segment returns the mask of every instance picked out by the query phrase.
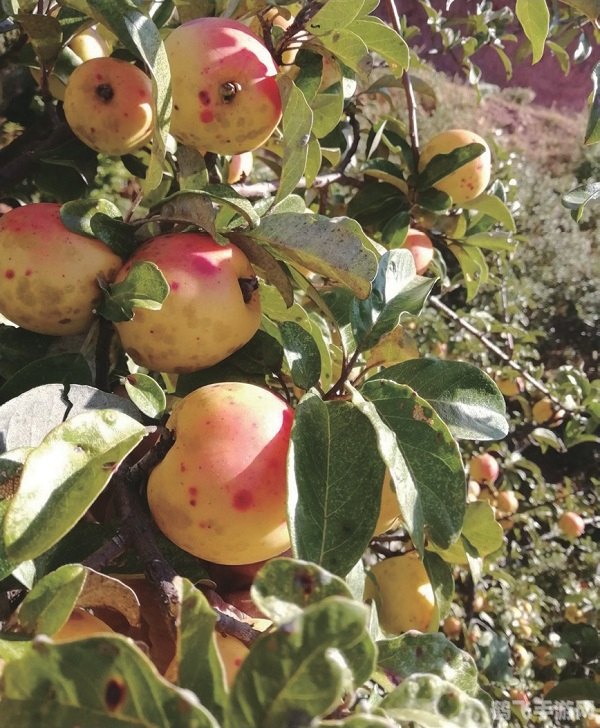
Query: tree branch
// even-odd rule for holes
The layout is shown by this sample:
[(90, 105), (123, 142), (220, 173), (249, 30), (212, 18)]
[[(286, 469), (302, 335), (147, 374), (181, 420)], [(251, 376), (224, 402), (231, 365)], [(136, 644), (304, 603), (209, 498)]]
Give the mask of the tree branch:
[[(233, 187), (242, 197), (250, 199), (261, 199), (276, 193), (279, 187), (279, 180), (255, 183), (253, 184), (234, 184)], [(359, 180), (348, 176), (340, 172), (333, 172), (331, 173), (317, 176), (313, 183), (310, 187), (318, 189), (336, 182), (342, 185), (354, 187), (362, 187), (363, 183)], [(296, 185), (296, 189), (306, 189), (309, 187), (304, 176)]]

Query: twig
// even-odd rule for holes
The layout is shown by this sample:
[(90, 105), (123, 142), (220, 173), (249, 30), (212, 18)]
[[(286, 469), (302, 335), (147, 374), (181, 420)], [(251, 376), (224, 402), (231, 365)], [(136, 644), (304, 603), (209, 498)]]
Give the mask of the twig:
[(497, 346), (475, 327), (457, 314), (447, 306), (436, 296), (432, 296), (428, 299), (430, 304), (445, 316), (477, 338), (487, 349), (491, 351), (497, 356), (506, 364), (521, 374), (525, 380), (551, 400), (557, 407), (566, 411), (574, 411), (554, 396), (543, 383), (531, 376), (523, 367)]
[(328, 400), (333, 398), (340, 394), (345, 383), (346, 382), (360, 355), (361, 351), (358, 346), (352, 355), (344, 364), (339, 378), (323, 396), (323, 400)]
[(205, 586), (199, 586), (209, 603), (217, 613), (217, 622), (215, 628), (221, 633), (233, 636), (249, 646), (260, 636), (261, 632), (253, 628), (249, 622), (244, 621), (249, 617), (232, 605), (224, 601), (215, 590)]
[(347, 106), (346, 111), (352, 131), (353, 137), (352, 142), (341, 161), (336, 168), (337, 172), (343, 173), (357, 151), (360, 141), (360, 125), (356, 117), (356, 109), (353, 104)]
[(96, 571), (102, 571), (125, 553), (126, 549), (126, 542), (120, 533), (116, 533), (111, 539), (103, 544), (95, 551), (82, 561), (82, 564)]
[[(242, 183), (233, 185), (233, 187), (242, 197), (250, 199), (260, 199), (265, 198), (277, 192), (279, 185), (278, 179), (273, 181), (261, 182), (248, 185)], [(354, 187), (363, 187), (362, 181), (348, 176), (340, 172), (334, 172), (327, 174), (317, 176), (310, 187), (318, 189), (336, 182), (342, 185)], [(303, 176), (295, 187), (298, 189), (307, 189), (309, 186)]]

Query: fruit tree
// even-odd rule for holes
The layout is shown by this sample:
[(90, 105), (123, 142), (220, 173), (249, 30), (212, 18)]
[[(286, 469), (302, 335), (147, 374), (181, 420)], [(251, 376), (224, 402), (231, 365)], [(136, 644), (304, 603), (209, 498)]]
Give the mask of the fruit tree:
[[(600, 26), (597, 2), (529, 0), (510, 3), (377, 0), (5, 0), (0, 18), (0, 726), (148, 726), (212, 728), (400, 728), (406, 726), (568, 725), (547, 712), (565, 700), (577, 725), (592, 725), (600, 692), (597, 562), (597, 502), (600, 402), (594, 313), (578, 314), (586, 351), (572, 351), (555, 332), (566, 307), (534, 306), (527, 233), (533, 214), (516, 178), (530, 169), (484, 113), (486, 95), (499, 94), (476, 63), (492, 52), (506, 75), (554, 56), (564, 72), (597, 54)], [(600, 193), (600, 162), (591, 151), (572, 188), (553, 193), (551, 209), (590, 241), (597, 231), (591, 210)], [(573, 150), (600, 141), (600, 70), (591, 71), (586, 127)], [(430, 60), (454, 62), (461, 78), (452, 82), (433, 69)], [(479, 111), (465, 119), (453, 106), (467, 93)], [(590, 271), (597, 262), (596, 237), (588, 247)], [(571, 305), (583, 311), (575, 289)]]

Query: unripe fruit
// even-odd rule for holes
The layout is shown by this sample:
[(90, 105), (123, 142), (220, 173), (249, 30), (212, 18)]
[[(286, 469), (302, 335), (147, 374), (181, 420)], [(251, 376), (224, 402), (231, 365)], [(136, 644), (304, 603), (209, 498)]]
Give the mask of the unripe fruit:
[(114, 632), (107, 624), (84, 609), (75, 607), (68, 620), (59, 631), (55, 633), (52, 637), (55, 642), (64, 642), (72, 640), (85, 638), (95, 634), (112, 633)]
[(215, 632), (216, 642), (218, 651), (222, 659), (225, 673), (225, 677), (228, 688), (232, 687), (236, 676), (244, 660), (249, 653), (249, 649), (237, 638), (230, 635), (225, 635)]
[(579, 538), (585, 531), (585, 524), (581, 516), (574, 512), (564, 512), (558, 522), (558, 526), (564, 535), (571, 539)]
[(221, 17), (204, 17), (187, 22), (172, 31), (164, 43), (170, 63), (173, 101), (171, 132), (180, 141), (204, 152), (209, 151), (220, 154), (237, 154), (255, 149), (265, 142), (277, 126), (281, 117), (282, 105), (276, 78), (277, 67), (271, 55), (260, 39), (241, 22)]
[(415, 264), (417, 274), (420, 275), (426, 271), (430, 264), (433, 258), (434, 252), (432, 241), (425, 233), (413, 228), (409, 228), (406, 239), (402, 247), (408, 249), (412, 254)]
[(205, 560), (223, 564), (246, 564), (274, 557), (290, 547), (286, 518), (286, 461), (294, 410), (272, 392), (246, 383), (228, 382), (209, 385), (196, 390), (184, 398), (168, 420), (167, 427), (174, 430), (176, 441), (164, 459), (151, 473), (148, 485), (148, 498), (150, 509), (160, 530), (181, 548)]
[(511, 515), (517, 512), (519, 507), (519, 501), (514, 492), (512, 491), (502, 491), (498, 493), (496, 501), (496, 506), (501, 513)]
[(438, 617), (432, 586), (425, 569), (417, 553), (413, 551), (403, 555), (388, 558), (375, 564), (367, 575), (364, 596), (365, 600), (372, 599), (376, 602), (380, 625), (387, 633), (400, 634), (408, 630), (415, 629), (423, 632), (437, 629)]
[(384, 480), (382, 487), (380, 511), (374, 532), (374, 536), (380, 535), (398, 526), (402, 520), (402, 515), (396, 494), (391, 480), (390, 471), (386, 469)]
[(227, 170), (227, 180), (228, 184), (233, 184), (244, 181), (251, 173), (253, 168), (253, 156), (252, 152), (245, 152), (245, 153), (232, 156), (229, 162)]
[(446, 637), (451, 640), (457, 640), (462, 633), (462, 621), (454, 616), (449, 616), (444, 620), (443, 627), (443, 631)]
[(96, 58), (100, 58), (109, 56), (111, 52), (111, 47), (109, 43), (98, 31), (97, 26), (93, 26), (83, 30), (75, 35), (68, 46), (81, 58), (83, 62)]
[(153, 370), (167, 372), (187, 372), (209, 367), (223, 360), (250, 340), (260, 325), (261, 309), (256, 276), (245, 254), (234, 245), (219, 246), (209, 235), (201, 233), (180, 233), (157, 237), (143, 244), (117, 275), (116, 282), (123, 280), (134, 263), (146, 261), (157, 264), (169, 284), (170, 291), (160, 310), (135, 309), (133, 319), (115, 324), (123, 346), (137, 363)]
[(15, 324), (34, 332), (58, 336), (83, 333), (91, 326), (94, 316), (94, 308), (103, 295), (96, 279), (112, 280), (122, 264), (122, 260), (101, 241), (71, 232), (63, 224), (60, 218), (60, 205), (53, 203), (36, 203), (16, 208), (0, 217), (0, 312)]
[(139, 149), (149, 141), (153, 133), (154, 111), (151, 80), (138, 68), (127, 62), (110, 57), (92, 59), (77, 67), (70, 76), (65, 92), (64, 109), (66, 120), (76, 136), (94, 150), (111, 155), (123, 155)]
[(489, 147), (482, 137), (471, 131), (459, 129), (455, 129), (442, 132), (433, 137), (421, 150), (419, 161), (419, 171), (423, 171), (432, 158), (439, 154), (447, 154), (460, 147), (473, 143), (479, 143), (485, 147), (485, 151), (479, 156), (440, 180), (433, 185), (435, 188), (448, 194), (456, 205), (460, 205), (476, 198), (483, 192), (489, 183), (491, 175), (491, 155)]
[(556, 410), (550, 398), (544, 397), (536, 402), (532, 408), (532, 419), (535, 424), (544, 425), (551, 427), (558, 427), (562, 422), (565, 414), (564, 410)]
[(480, 455), (475, 455), (471, 458), (470, 467), (470, 477), (474, 480), (481, 484), (492, 484), (497, 480), (500, 471), (498, 463), (492, 455), (488, 453), (484, 453)]

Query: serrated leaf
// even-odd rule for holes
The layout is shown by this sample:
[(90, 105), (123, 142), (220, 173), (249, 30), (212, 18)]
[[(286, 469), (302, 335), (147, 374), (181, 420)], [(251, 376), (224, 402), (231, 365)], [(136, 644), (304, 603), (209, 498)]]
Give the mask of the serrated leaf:
[[(233, 687), (224, 728), (280, 728), (293, 722), (297, 725), (307, 725), (314, 717), (325, 715), (336, 706), (346, 689), (351, 689), (354, 682), (345, 655), (366, 638), (367, 609), (364, 605), (341, 597), (330, 597), (309, 607), (301, 614), (281, 627), (259, 638), (242, 664)], [(372, 664), (363, 666), (370, 672), (375, 660)]]
[(62, 353), (41, 358), (26, 365), (6, 381), (0, 388), (0, 404), (3, 404), (35, 387), (55, 383), (67, 385), (73, 384), (92, 385), (93, 377), (85, 358), (80, 353)]
[(407, 386), (385, 379), (373, 380), (365, 383), (359, 393), (353, 390), (353, 401), (370, 420), (378, 435), (378, 449), (392, 476), (404, 521), (418, 550), (423, 553), (424, 532), (427, 531), (429, 538), (442, 548), (448, 548), (458, 537), (463, 522), (465, 509), (465, 477), (458, 447), (449, 430), (430, 404)]
[(496, 551), (502, 547), (504, 540), (504, 533), (502, 527), (496, 520), (494, 511), (488, 503), (483, 501), (478, 501), (467, 504), (464, 522), (461, 534), (462, 538), (457, 541), (448, 550), (440, 550), (432, 544), (431, 548), (443, 558), (446, 562), (466, 565), (468, 561), (463, 538), (475, 549), (479, 558), (483, 558)]
[(129, 396), (132, 401), (144, 415), (153, 419), (159, 418), (164, 412), (166, 408), (166, 397), (165, 393), (156, 380), (148, 375), (141, 373), (127, 375), (124, 381), (125, 388)]
[(436, 675), (475, 697), (479, 689), (477, 668), (473, 659), (469, 654), (457, 648), (442, 633), (423, 634), (407, 633), (396, 638), (377, 641), (378, 653), (377, 664), (394, 686), (416, 673), (426, 673)]
[(511, 232), (516, 232), (516, 226), (512, 214), (504, 201), (495, 195), (484, 193), (470, 202), (461, 203), (461, 207), (468, 209), (475, 209), (501, 223), (505, 228)]
[(293, 550), (296, 557), (314, 562), (334, 573), (342, 576), (348, 573), (361, 556), (373, 534), (379, 511), (385, 466), (377, 456), (375, 434), (368, 420), (350, 403), (340, 401), (324, 402), (316, 395), (310, 394), (303, 398), (296, 409), (288, 461), (288, 502), (289, 524)]
[(262, 221), (260, 227), (248, 234), (259, 242), (274, 249), (281, 257), (304, 266), (324, 276), (338, 281), (350, 289), (359, 298), (365, 298), (369, 295), (371, 282), (376, 273), (376, 258), (369, 248), (368, 239), (359, 224), (349, 218), (330, 218), (310, 213), (281, 213), (266, 216)]
[(517, 0), (515, 9), (516, 15), (523, 29), (526, 36), (531, 44), (533, 56), (533, 64), (537, 63), (542, 57), (544, 52), (545, 42), (549, 32), (550, 16), (546, 0)]
[(364, 301), (352, 301), (351, 321), (354, 334), (359, 350), (369, 349), (377, 344), (380, 339), (394, 329), (400, 322), (403, 314), (419, 315), (437, 279), (427, 278), (417, 275), (412, 254), (407, 250), (390, 250), (381, 257), (377, 274), (373, 282), (371, 295)]
[(285, 356), (294, 384), (302, 389), (307, 390), (318, 383), (321, 371), (321, 359), (318, 347), (313, 337), (297, 323), (290, 321), (279, 323), (279, 329), (281, 333)]
[(266, 562), (256, 575), (251, 587), (251, 595), (253, 600), (264, 614), (268, 616), (275, 624), (281, 625), (300, 615), (305, 608), (331, 596), (339, 596), (351, 598), (351, 593), (343, 580), (321, 567), (311, 562), (283, 557), (279, 557)]
[(282, 169), (279, 181), (279, 185), (275, 199), (277, 203), (293, 192), (304, 173), (306, 166), (308, 154), (308, 147), (313, 121), (313, 113), (302, 91), (287, 76), (279, 76), (278, 81), (284, 104), (282, 120), (283, 135), (283, 148)]
[(414, 359), (390, 367), (372, 377), (371, 381), (383, 378), (409, 386), (430, 403), (456, 438), (478, 440), (500, 440), (508, 434), (508, 426), (505, 401), (497, 386), (489, 376), (473, 365), (461, 362), (432, 359)]
[(392, 28), (376, 17), (360, 18), (352, 22), (348, 29), (356, 33), (371, 51), (375, 51), (386, 61), (392, 73), (397, 77), (401, 77), (402, 73), (408, 69), (409, 63), (409, 49), (403, 38)]
[(472, 143), (457, 148), (447, 153), (441, 153), (434, 156), (420, 173), (417, 177), (417, 190), (426, 190), (434, 186), (436, 182), (440, 181), (466, 164), (482, 155), (486, 151), (484, 145), (477, 143)]
[(590, 98), (590, 108), (588, 122), (585, 135), (585, 144), (590, 145), (600, 142), (600, 61), (594, 68), (592, 75), (593, 89)]
[(134, 308), (139, 308), (159, 311), (170, 290), (168, 282), (156, 264), (148, 261), (134, 263), (123, 281), (110, 285), (105, 293), (104, 299), (97, 309), (97, 313), (107, 319), (115, 322), (132, 320), (134, 314)]
[(2, 718), (11, 725), (42, 725), (46, 728), (63, 728), (67, 725), (138, 726), (154, 726), (162, 728), (218, 728), (217, 722), (189, 691), (179, 689), (160, 676), (150, 661), (132, 641), (120, 635), (95, 637), (61, 644), (39, 642), (20, 659), (9, 662), (3, 670), (2, 703)]
[(412, 721), (430, 728), (491, 728), (492, 724), (489, 715), (480, 701), (473, 698), (452, 684), (434, 675), (418, 674), (409, 677), (398, 687), (384, 698), (380, 706), (384, 711), (396, 720)]
[(196, 694), (203, 704), (222, 724), (227, 696), (225, 686), (223, 669), (214, 638), (214, 628), (216, 621), (216, 614), (201, 591), (195, 588), (189, 580), (177, 577), (176, 583), (180, 596), (180, 611), (177, 632), (177, 643), (178, 685)]
[(70, 530), (84, 514), (109, 481), (115, 469), (125, 457), (141, 440), (145, 434), (145, 428), (133, 419), (114, 410), (100, 410), (81, 414), (58, 426), (45, 437), (41, 445), (28, 455), (24, 466), (19, 489), (11, 502), (4, 521), (4, 538), (7, 554), (12, 559), (30, 559), (44, 553)]

